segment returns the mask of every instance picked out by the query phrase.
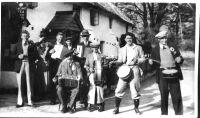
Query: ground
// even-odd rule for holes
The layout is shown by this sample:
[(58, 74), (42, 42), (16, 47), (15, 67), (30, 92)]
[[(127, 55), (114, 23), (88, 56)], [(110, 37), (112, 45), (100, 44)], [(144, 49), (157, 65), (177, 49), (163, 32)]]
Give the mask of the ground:
[[(15, 108), (17, 95), (15, 94), (6, 94), (0, 95), (0, 116), (26, 116), (31, 117), (36, 116), (57, 117), (59, 116), (64, 117), (118, 117), (128, 117), (136, 115), (133, 109), (134, 107), (133, 102), (131, 99), (129, 90), (128, 89), (121, 103), (120, 108), (120, 113), (116, 115), (112, 114), (115, 105), (114, 100), (114, 92), (113, 92), (108, 96), (105, 99), (105, 110), (104, 112), (92, 111), (94, 112), (89, 112), (85, 110), (81, 109), (79, 103), (77, 106), (78, 108), (76, 113), (72, 114), (67, 113), (63, 114), (58, 111), (58, 104), (56, 105), (49, 105), (49, 101), (45, 100), (40, 102), (37, 102), (38, 107), (34, 108), (26, 107), (19, 108)], [(160, 96), (158, 88), (158, 86), (155, 81), (155, 77), (151, 76), (145, 80), (141, 83), (141, 94), (142, 96), (140, 100), (140, 104), (139, 108), (142, 113), (142, 116), (155, 116), (160, 117), (161, 112), (160, 109)], [(194, 67), (190, 67), (186, 66), (188, 67), (182, 67), (183, 72), (184, 80), (181, 81), (181, 86), (182, 94), (184, 109), (184, 116), (188, 116), (190, 118), (194, 115), (195, 111), (194, 92)], [(174, 115), (173, 106), (172, 107), (171, 97), (169, 100), (169, 116)]]

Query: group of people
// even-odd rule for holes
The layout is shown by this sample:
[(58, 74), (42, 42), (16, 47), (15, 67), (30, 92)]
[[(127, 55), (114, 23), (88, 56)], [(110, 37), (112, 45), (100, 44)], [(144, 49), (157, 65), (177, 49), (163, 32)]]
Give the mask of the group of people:
[[(51, 47), (47, 42), (40, 55), (38, 49), (33, 42), (29, 40), (29, 33), (26, 31), (22, 31), (21, 35), (21, 39), (17, 44), (15, 59), (16, 59), (15, 68), (17, 75), (18, 89), (17, 108), (24, 106), (24, 102), (21, 85), (22, 75), (25, 71), (26, 76), (27, 90), (28, 106), (34, 107), (35, 106), (32, 101), (32, 95), (31, 78), (32, 64), (38, 61), (41, 61), (45, 63), (49, 70), (50, 86), (50, 104), (56, 104), (56, 100), (58, 97), (61, 108), (60, 110), (63, 114), (68, 111), (73, 114), (76, 110), (76, 102), (78, 98), (81, 104), (83, 104), (85, 109), (91, 112), (96, 108), (100, 112), (104, 111), (104, 91), (103, 87), (105, 83), (105, 71), (102, 66), (103, 61), (103, 57), (99, 50), (100, 44), (89, 41), (90, 33), (86, 30), (82, 30), (81, 35), (82, 40), (75, 49), (71, 44), (71, 40), (65, 40), (66, 45), (63, 45), (63, 35), (60, 31), (56, 37), (56, 44)], [(175, 113), (177, 115), (183, 114), (183, 107), (179, 80), (183, 79), (182, 73), (180, 68), (180, 64), (183, 63), (183, 59), (177, 47), (168, 43), (168, 28), (163, 29), (161, 28), (160, 32), (155, 36), (159, 42), (157, 46), (152, 49), (150, 58), (148, 60), (149, 64), (156, 70), (156, 82), (158, 83), (161, 96), (161, 115), (168, 115), (168, 96), (170, 92)], [(115, 92), (115, 106), (113, 114), (118, 114), (119, 112), (120, 103), (129, 85), (132, 99), (135, 107), (134, 110), (136, 114), (141, 114), (139, 107), (141, 94), (140, 93), (140, 82), (142, 74), (140, 64), (144, 63), (147, 59), (141, 46), (137, 45), (135, 34), (127, 32), (125, 35), (125, 39), (126, 45), (119, 49), (118, 60), (116, 61), (111, 61), (109, 65), (114, 65), (118, 67), (127, 66), (130, 72), (126, 77), (119, 77)]]

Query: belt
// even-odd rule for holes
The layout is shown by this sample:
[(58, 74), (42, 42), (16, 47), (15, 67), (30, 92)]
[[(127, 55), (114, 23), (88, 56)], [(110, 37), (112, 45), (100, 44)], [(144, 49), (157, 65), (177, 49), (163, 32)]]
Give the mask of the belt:
[(162, 70), (173, 69), (177, 69), (177, 67), (167, 67), (163, 68), (159, 68)]

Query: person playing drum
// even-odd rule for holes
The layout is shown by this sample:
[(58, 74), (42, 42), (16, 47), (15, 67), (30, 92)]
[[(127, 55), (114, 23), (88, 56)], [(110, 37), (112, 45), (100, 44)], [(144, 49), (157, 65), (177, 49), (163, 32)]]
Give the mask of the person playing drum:
[[(67, 86), (66, 85), (62, 86), (63, 83), (59, 83), (61, 79), (74, 79), (78, 81), (80, 81), (82, 80), (82, 73), (80, 65), (78, 62), (72, 61), (74, 60), (72, 55), (74, 51), (72, 50), (67, 50), (65, 54), (65, 58), (61, 63), (59, 66), (57, 73), (53, 80), (55, 83), (58, 82), (57, 90), (57, 94), (62, 107), (61, 112), (64, 113), (67, 111), (67, 102), (68, 104), (69, 112), (72, 113), (74, 112), (73, 106), (75, 105), (77, 95), (79, 91), (79, 82), (78, 82), (77, 87)], [(70, 82), (68, 81), (67, 81), (68, 83)]]
[(87, 71), (88, 77), (89, 75), (89, 79), (90, 85), (88, 95), (88, 111), (92, 112), (92, 105), (93, 107), (96, 103), (98, 107), (98, 109), (99, 113), (100, 112), (104, 110), (104, 99), (103, 95), (104, 95), (103, 85), (104, 81), (103, 82), (102, 67), (102, 62), (103, 62), (101, 54), (99, 54), (98, 49), (100, 45), (100, 44), (95, 43), (91, 43), (90, 47), (92, 48), (93, 52), (87, 55), (86, 60), (85, 67)]
[[(182, 64), (184, 60), (176, 46), (172, 45), (168, 39), (169, 37), (169, 31), (167, 26), (165, 25), (164, 25), (160, 28), (160, 32), (154, 37), (158, 38), (159, 43), (156, 47), (152, 49), (151, 58), (153, 59), (149, 59), (149, 65), (150, 63), (154, 69), (155, 67), (156, 71), (156, 81), (158, 84), (161, 96), (161, 114), (163, 115), (167, 115), (168, 113), (168, 100), (169, 92), (170, 92), (174, 109), (176, 115), (182, 115), (183, 113), (183, 107), (181, 93), (180, 84), (179, 80), (183, 80), (183, 76), (180, 68), (180, 64)], [(152, 61), (155, 60), (157, 61)]]
[[(119, 77), (119, 78), (116, 90), (115, 91), (115, 108), (113, 112), (114, 114), (118, 114), (119, 112), (119, 108), (122, 97), (125, 95), (125, 91), (127, 88), (128, 83), (130, 86), (131, 96), (133, 100), (135, 107), (134, 111), (135, 109), (136, 114), (141, 114), (141, 113), (138, 108), (139, 106), (140, 92), (139, 94), (140, 88), (140, 81), (141, 75), (140, 70), (138, 65), (144, 62), (145, 60), (144, 53), (141, 46), (137, 45), (136, 44), (136, 38), (134, 34), (127, 32), (125, 38), (126, 44), (125, 46), (121, 48), (117, 62), (113, 62), (116, 64), (123, 64), (120, 69), (125, 71), (117, 72), (117, 74)], [(126, 75), (123, 74), (127, 72), (129, 73)], [(128, 70), (127, 68), (128, 66)]]

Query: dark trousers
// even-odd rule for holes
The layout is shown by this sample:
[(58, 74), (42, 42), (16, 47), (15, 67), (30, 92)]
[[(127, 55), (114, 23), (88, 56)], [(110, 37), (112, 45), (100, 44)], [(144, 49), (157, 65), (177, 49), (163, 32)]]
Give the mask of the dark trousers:
[(57, 98), (56, 89), (56, 85), (57, 84), (53, 83), (52, 79), (54, 78), (58, 70), (59, 65), (61, 61), (62, 60), (56, 59), (50, 59), (49, 71), (50, 73), (50, 89), (49, 94), (50, 94), (49, 98), (50, 96), (50, 101), (53, 102), (55, 102)]
[(168, 79), (164, 78), (160, 78), (159, 87), (161, 95), (161, 114), (163, 115), (167, 115), (168, 113), (168, 97), (170, 92), (172, 100), (172, 101), (174, 109), (176, 115), (182, 115), (183, 113), (183, 108), (181, 92), (179, 79), (178, 78)]
[(67, 105), (70, 109), (71, 108), (75, 105), (77, 94), (78, 96), (79, 88), (72, 88), (66, 87), (62, 87), (58, 85), (57, 92), (57, 93), (59, 100), (63, 107), (67, 107)]

